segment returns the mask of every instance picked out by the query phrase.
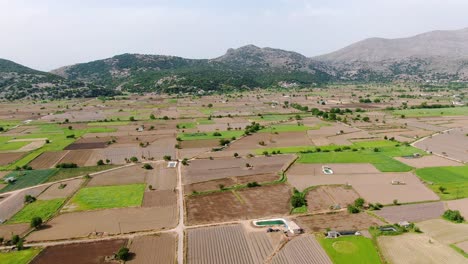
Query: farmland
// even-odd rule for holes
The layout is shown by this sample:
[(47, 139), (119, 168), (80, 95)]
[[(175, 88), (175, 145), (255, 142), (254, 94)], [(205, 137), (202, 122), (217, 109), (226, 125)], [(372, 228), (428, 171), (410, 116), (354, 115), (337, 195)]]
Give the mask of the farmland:
[(0, 263), (5, 264), (27, 264), (37, 255), (38, 255), (41, 250), (42, 249), (29, 249), (21, 251), (16, 251), (5, 253), (0, 253)]
[[(458, 199), (468, 197), (468, 166), (461, 166), (459, 167), (444, 167), (422, 168), (416, 170), (416, 174), (422, 179), (431, 184), (427, 185), (438, 194), (443, 200)], [(440, 191), (440, 187), (446, 188), (443, 193)]]
[(7, 192), (22, 189), (28, 187), (34, 186), (45, 182), (59, 170), (57, 169), (50, 169), (48, 170), (41, 170), (19, 171), (14, 171), (4, 177), (5, 178), (12, 177), (17, 178), (15, 182), (9, 184), (0, 190), (0, 192)]
[(39, 200), (34, 202), (27, 205), (20, 211), (11, 218), (8, 222), (12, 224), (15, 223), (28, 223), (35, 217), (41, 217), (45, 221), (49, 219), (59, 208), (63, 203), (65, 199), (53, 199), (51, 200)]
[(110, 186), (94, 187), (87, 187), (82, 189), (71, 199), (70, 204), (67, 205), (67, 210), (79, 211), (88, 210), (123, 207), (140, 206), (143, 199), (143, 193), (145, 189), (145, 184), (133, 184), (131, 185)]
[(346, 237), (342, 237), (335, 239), (320, 238), (320, 242), (323, 247), (334, 263), (338, 264), (343, 263), (369, 263), (367, 264), (381, 263), (379, 255), (371, 239), (365, 237), (359, 236), (350, 236)]
[(272, 263), (277, 264), (287, 263), (290, 264), (301, 263), (324, 264), (329, 263), (333, 263), (327, 255), (325, 251), (320, 246), (317, 240), (311, 235), (306, 235), (301, 237), (296, 238), (288, 242), (272, 259)]

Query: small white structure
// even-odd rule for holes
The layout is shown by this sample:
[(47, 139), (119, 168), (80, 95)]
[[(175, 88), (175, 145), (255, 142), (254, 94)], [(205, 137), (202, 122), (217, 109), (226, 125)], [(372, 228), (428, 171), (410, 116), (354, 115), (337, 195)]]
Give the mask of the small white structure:
[(405, 185), (405, 182), (397, 180), (392, 180), (391, 184), (394, 185)]
[(176, 167), (178, 162), (176, 161), (172, 161), (168, 162), (168, 163), (167, 167), (170, 168), (175, 168)]
[(294, 221), (288, 221), (287, 226), (288, 230), (292, 233), (295, 234), (299, 234), (303, 233), (303, 229), (298, 226)]
[(328, 175), (333, 174), (333, 171), (330, 167), (326, 166), (322, 166), (322, 169), (323, 173)]
[(5, 178), (4, 181), (6, 183), (12, 183), (16, 181), (16, 178), (12, 176), (11, 177)]

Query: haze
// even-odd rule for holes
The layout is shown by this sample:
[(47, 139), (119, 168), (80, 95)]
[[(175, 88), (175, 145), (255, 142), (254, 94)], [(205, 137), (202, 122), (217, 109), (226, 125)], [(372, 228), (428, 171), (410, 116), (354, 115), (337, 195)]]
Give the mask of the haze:
[(212, 58), (222, 55), (228, 48), (251, 44), (291, 50), (310, 56), (327, 53), (368, 37), (381, 37), (390, 38), (410, 36), (422, 32), (439, 29), (460, 29), (468, 26), (468, 2), (461, 0), (438, 1), (434, 0), (406, 0), (306, 1), (287, 0), (273, 1), (260, 0), (255, 2), (243, 0), (226, 3), (212, 0), (192, 1), (146, 0), (132, 1), (128, 0), (110, 1), (71, 0), (67, 1), (50, 0), (40, 1), (0, 0), (0, 30), (2, 37), (0, 44), (0, 58), (9, 59), (36, 69), (49, 70), (66, 65), (109, 57), (123, 53), (140, 53), (173, 55), (191, 58)]

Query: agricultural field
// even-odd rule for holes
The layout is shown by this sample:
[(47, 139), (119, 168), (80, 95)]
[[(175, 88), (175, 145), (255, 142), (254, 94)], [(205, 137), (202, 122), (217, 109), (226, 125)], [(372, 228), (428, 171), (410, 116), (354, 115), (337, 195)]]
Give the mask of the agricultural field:
[(175, 234), (169, 233), (164, 233), (162, 234), (136, 237), (129, 242), (129, 249), (134, 255), (131, 260), (130, 260), (125, 263), (135, 264), (158, 263), (175, 263), (176, 243), (176, 238)]
[(143, 195), (145, 188), (145, 184), (133, 184), (129, 185), (106, 186), (94, 187), (88, 187), (80, 189), (77, 193), (66, 206), (66, 211), (79, 211), (101, 209), (112, 208), (141, 206), (143, 199)]
[(345, 236), (334, 239), (324, 238), (320, 238), (320, 243), (323, 247), (334, 263), (338, 264), (343, 263), (366, 263), (371, 264), (378, 263), (382, 263), (377, 250), (371, 239), (361, 236)]
[(437, 154), (443, 157), (447, 157), (455, 160), (461, 162), (468, 162), (468, 158), (466, 154), (466, 150), (468, 149), (468, 142), (466, 139), (466, 133), (468, 126), (466, 123), (463, 127), (455, 128), (449, 130), (426, 138), (420, 141), (414, 143), (414, 146), (423, 150), (432, 152)]
[(312, 213), (317, 212), (322, 212), (330, 210), (331, 207), (335, 207), (346, 208), (346, 206), (353, 203), (360, 196), (351, 188), (345, 188), (345, 186), (320, 186), (309, 191), (306, 196), (308, 212)]
[(34, 170), (18, 171), (14, 171), (4, 176), (4, 179), (10, 177), (14, 177), (17, 181), (10, 183), (0, 190), (0, 193), (3, 193), (21, 189), (37, 185), (43, 183), (47, 182), (50, 177), (57, 173), (58, 169), (50, 169), (46, 170)]
[[(468, 197), (468, 166), (460, 166), (458, 167), (444, 167), (422, 168), (416, 170), (416, 174), (423, 180), (427, 183), (428, 187), (432, 189), (436, 193), (444, 200), (460, 199), (463, 198)], [(442, 193), (441, 187), (446, 189)]]
[(412, 222), (416, 222), (433, 219), (440, 218), (443, 213), (444, 213), (445, 209), (443, 202), (433, 202), (431, 203), (423, 203), (403, 205), (395, 206), (391, 206), (385, 207), (380, 210), (373, 212), (377, 215), (385, 219), (391, 223), (398, 223), (404, 221)]
[(22, 210), (15, 214), (8, 222), (8, 224), (25, 223), (30, 223), (33, 217), (42, 217), (43, 221), (47, 221), (60, 207), (63, 203), (65, 199), (53, 199), (51, 200), (38, 200), (25, 206)]
[(0, 252), (0, 263), (5, 264), (26, 264), (30, 263), (31, 260), (41, 252), (41, 249), (31, 248), (33, 249), (29, 249), (20, 251), (13, 251), (5, 253), (4, 252)]
[(467, 116), (468, 114), (468, 107), (451, 107), (453, 108), (449, 108), (427, 109), (409, 109), (392, 111), (394, 115), (404, 115), (407, 117), (424, 117), (445, 116), (458, 116), (456, 115)]
[(344, 211), (342, 212), (331, 213), (325, 214), (321, 214), (309, 216), (300, 216), (296, 218), (298, 224), (308, 232), (324, 232), (328, 229), (335, 230), (366, 230), (372, 226), (379, 226), (384, 224), (382, 221), (365, 213), (354, 214), (350, 214)]
[(281, 264), (285, 263), (290, 264), (302, 263), (321, 264), (334, 263), (327, 255), (327, 254), (314, 237), (313, 235), (308, 234), (303, 236), (295, 238), (290, 241), (277, 253), (273, 256), (272, 261), (273, 264)]

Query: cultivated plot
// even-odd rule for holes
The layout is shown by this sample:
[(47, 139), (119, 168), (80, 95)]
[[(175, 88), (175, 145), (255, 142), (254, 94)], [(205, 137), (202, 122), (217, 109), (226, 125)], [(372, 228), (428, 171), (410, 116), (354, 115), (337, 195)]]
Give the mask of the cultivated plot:
[(296, 238), (294, 238), (290, 241), (278, 252), (273, 256), (271, 263), (276, 264), (322, 264), (333, 263), (327, 255), (327, 254), (317, 241), (313, 235), (307, 234)]
[(412, 222), (416, 222), (438, 218), (443, 214), (445, 210), (443, 202), (430, 202), (432, 203), (408, 204), (410, 205), (391, 206), (385, 207), (380, 210), (373, 212), (391, 223), (396, 223), (404, 221)]
[(130, 260), (125, 263), (136, 264), (161, 263), (162, 264), (176, 263), (176, 235), (173, 233), (163, 233), (158, 235), (142, 236), (136, 237), (130, 241), (129, 246), (130, 251), (134, 254)]

